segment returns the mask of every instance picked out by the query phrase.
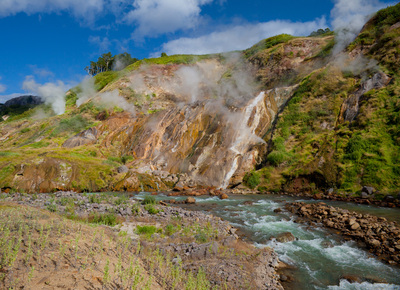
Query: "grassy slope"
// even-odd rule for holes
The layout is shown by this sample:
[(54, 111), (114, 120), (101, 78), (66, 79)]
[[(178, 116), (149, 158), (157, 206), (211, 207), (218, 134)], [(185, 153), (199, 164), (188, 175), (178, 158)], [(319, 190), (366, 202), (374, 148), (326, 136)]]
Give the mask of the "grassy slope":
[[(334, 63), (312, 73), (303, 79), (293, 98), (288, 104), (280, 116), (272, 140), (271, 152), (267, 157), (267, 165), (257, 174), (261, 176), (261, 189), (282, 189), (293, 190), (293, 180), (299, 177), (304, 177), (300, 186), (316, 193), (319, 188), (336, 187), (340, 190), (354, 192), (361, 189), (361, 185), (370, 185), (384, 192), (393, 192), (400, 187), (400, 137), (399, 133), (400, 117), (399, 73), (400, 29), (391, 27), (400, 20), (400, 4), (379, 12), (366, 26), (358, 38), (350, 45), (349, 50), (362, 50), (367, 57), (376, 59), (381, 69), (392, 77), (391, 83), (385, 88), (370, 91), (362, 98), (359, 115), (352, 123), (339, 124), (337, 118), (343, 101), (358, 88), (361, 82), (361, 75), (355, 75), (337, 68)], [(372, 71), (364, 71), (364, 73), (371, 75)]]

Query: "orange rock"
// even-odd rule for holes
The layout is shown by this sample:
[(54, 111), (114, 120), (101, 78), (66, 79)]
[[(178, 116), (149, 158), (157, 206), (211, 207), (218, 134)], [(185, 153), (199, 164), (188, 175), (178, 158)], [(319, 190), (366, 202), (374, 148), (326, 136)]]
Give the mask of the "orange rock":
[(221, 199), (227, 199), (228, 197), (228, 195), (224, 193), (223, 193), (218, 197)]

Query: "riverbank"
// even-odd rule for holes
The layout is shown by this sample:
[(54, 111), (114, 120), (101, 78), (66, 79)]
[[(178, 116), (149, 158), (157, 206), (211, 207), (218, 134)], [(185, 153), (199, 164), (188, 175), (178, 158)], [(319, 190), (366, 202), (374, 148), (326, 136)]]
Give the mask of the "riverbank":
[(330, 189), (325, 192), (312, 193), (300, 191), (294, 192), (259, 192), (261, 191), (242, 188), (224, 189), (224, 190), (213, 188), (201, 188), (201, 189), (185, 187), (175, 187), (173, 191), (169, 192), (165, 192), (166, 195), (171, 196), (217, 196), (222, 199), (227, 198), (231, 195), (242, 194), (246, 195), (253, 194), (276, 194), (284, 196), (299, 197), (311, 198), (317, 200), (325, 200), (349, 202), (366, 205), (376, 205), (376, 206), (393, 208), (397, 207), (400, 208), (400, 192), (396, 195), (385, 195), (378, 192), (372, 187), (363, 187), (360, 194), (341, 193), (335, 192), (335, 189)]
[(378, 217), (367, 214), (362, 214), (330, 206), (322, 202), (318, 203), (307, 204), (303, 202), (295, 202), (284, 205), (286, 209), (300, 217), (296, 222), (322, 223), (325, 227), (334, 229), (342, 235), (358, 242), (362, 247), (366, 248), (381, 259), (392, 265), (400, 266), (400, 227), (396, 221), (388, 222), (384, 217)]
[[(190, 282), (189, 289), (201, 289), (205, 285), (231, 289), (247, 288), (254, 289), (283, 289), (279, 281), (279, 276), (276, 272), (279, 262), (277, 255), (271, 248), (257, 249), (251, 244), (241, 241), (236, 234), (236, 230), (229, 223), (211, 215), (170, 206), (161, 205), (149, 196), (140, 202), (124, 194), (81, 194), (73, 192), (57, 192), (52, 194), (39, 194), (27, 195), (18, 193), (2, 196), (1, 204), (11, 204), (17, 211), (21, 208), (36, 208), (47, 214), (56, 216), (62, 220), (77, 226), (95, 223), (105, 223), (110, 234), (116, 237), (129, 237), (131, 252), (143, 267), (147, 277), (154, 278), (149, 283), (157, 284), (154, 289), (174, 288), (179, 289), (187, 287)], [(112, 259), (110, 256), (102, 265), (97, 264), (98, 273), (105, 275), (112, 270), (121, 269), (121, 273), (129, 270), (129, 261), (121, 261), (116, 250)], [(14, 276), (9, 276), (16, 271), (13, 267), (8, 267), (5, 273), (4, 286), (17, 285), (28, 285), (28, 273), (17, 283)], [(62, 271), (59, 265), (46, 267), (31, 264), (26, 271), (34, 267), (32, 275), (36, 277), (43, 276), (47, 267), (52, 271)], [(29, 245), (25, 243), (17, 250), (15, 267), (25, 266), (23, 254), (27, 252)], [(52, 278), (35, 280), (38, 286), (54, 285)], [(122, 274), (110, 280), (117, 287), (124, 286)], [(104, 279), (98, 280), (95, 284), (78, 284), (83, 287), (87, 286), (99, 288), (104, 286)], [(65, 246), (67, 252), (74, 253), (74, 238)], [(78, 272), (82, 271), (82, 265), (75, 262), (74, 267)], [(62, 263), (68, 264), (75, 259), (70, 258)], [(21, 222), (25, 223), (26, 217), (21, 217)], [(51, 252), (58, 259), (60, 254)], [(43, 256), (50, 254), (42, 251)], [(51, 244), (57, 244), (56, 238)], [(83, 245), (77, 248), (83, 249)]]

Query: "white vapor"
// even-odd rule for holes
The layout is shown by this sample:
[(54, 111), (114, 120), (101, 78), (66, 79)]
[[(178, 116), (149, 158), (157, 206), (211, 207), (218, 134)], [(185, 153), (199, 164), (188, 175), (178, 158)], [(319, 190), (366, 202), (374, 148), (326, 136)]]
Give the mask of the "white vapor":
[(336, 44), (333, 50), (334, 55), (341, 51), (354, 40), (366, 22), (374, 13), (380, 9), (384, 8), (389, 5), (376, 0), (335, 0), (335, 5), (331, 12), (332, 24), (333, 29), (337, 32)]
[(99, 102), (109, 108), (117, 107), (121, 108), (126, 111), (132, 113), (130, 114), (135, 115), (135, 111), (134, 106), (133, 104), (129, 104), (124, 97), (120, 96), (118, 90), (113, 90), (115, 91), (108, 91), (97, 95)]
[(83, 81), (79, 84), (79, 86), (81, 90), (77, 95), (78, 99), (77, 98), (76, 104), (78, 107), (82, 104), (88, 100), (96, 94), (96, 91), (94, 87), (94, 78), (87, 76), (86, 76)]
[(65, 113), (65, 93), (69, 87), (60, 80), (55, 83), (50, 83), (40, 84), (36, 82), (33, 76), (27, 76), (24, 81), (22, 88), (28, 93), (36, 95), (42, 98), (46, 104), (50, 104), (54, 112), (58, 115)]
[(201, 18), (200, 13), (201, 11), (200, 6), (210, 3), (214, 0), (135, 0), (133, 4), (134, 9), (127, 13), (124, 18), (124, 21), (128, 23), (136, 23), (138, 26), (134, 34), (140, 37), (145, 36), (157, 36), (164, 33), (168, 33), (183, 29), (189, 29), (195, 27), (199, 22)]
[(280, 20), (266, 22), (254, 24), (237, 25), (223, 30), (213, 32), (209, 34), (192, 38), (184, 37), (164, 43), (161, 51), (156, 53), (157, 56), (162, 50), (168, 54), (183, 54), (187, 53), (194, 54), (202, 54), (223, 52), (237, 50), (242, 50), (248, 48), (263, 39), (283, 33), (300, 36), (307, 35), (313, 31), (327, 26), (325, 18), (321, 18), (313, 21), (305, 22), (295, 22)]
[[(4, 93), (2, 92), (6, 91), (7, 87), (4, 85), (0, 83), (0, 93)], [(2, 79), (0, 76), (0, 81)]]

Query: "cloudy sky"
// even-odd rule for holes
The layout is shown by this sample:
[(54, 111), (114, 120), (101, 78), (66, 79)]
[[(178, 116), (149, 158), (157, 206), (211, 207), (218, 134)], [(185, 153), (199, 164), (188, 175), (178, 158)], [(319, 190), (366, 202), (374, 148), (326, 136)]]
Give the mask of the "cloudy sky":
[(245, 49), (265, 38), (283, 33), (299, 36), (305, 36), (320, 28), (336, 29), (354, 23), (356, 28), (362, 24), (367, 15), (394, 2), (383, 0), (250, 0), (67, 0), (0, 0), (0, 104), (12, 97), (23, 94), (39, 94), (44, 87), (53, 86), (65, 90), (81, 81), (85, 76), (84, 67), (103, 53), (110, 51), (114, 54), (126, 52), (139, 59), (157, 56), (162, 52), (169, 54), (188, 53), (201, 54)]

